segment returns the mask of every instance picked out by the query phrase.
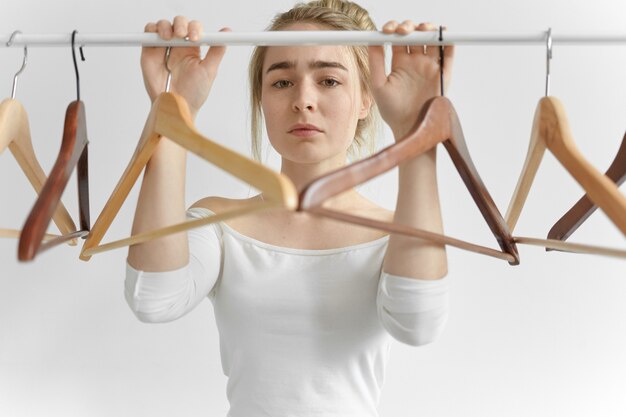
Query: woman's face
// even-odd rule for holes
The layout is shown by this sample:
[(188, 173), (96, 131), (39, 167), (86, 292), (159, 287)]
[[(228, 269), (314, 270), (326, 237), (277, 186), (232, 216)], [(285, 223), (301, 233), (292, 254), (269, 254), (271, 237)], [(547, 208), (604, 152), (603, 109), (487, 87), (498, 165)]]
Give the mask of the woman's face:
[[(345, 155), (354, 138), (358, 120), (367, 117), (371, 101), (362, 94), (359, 75), (352, 53), (346, 46), (288, 46), (286, 47), (268, 47), (263, 65), (261, 103), (269, 139), (272, 145), (283, 158), (299, 163), (315, 163), (337, 157), (345, 159)], [(311, 24), (300, 23), (288, 26), (283, 30), (318, 30), (324, 28)]]

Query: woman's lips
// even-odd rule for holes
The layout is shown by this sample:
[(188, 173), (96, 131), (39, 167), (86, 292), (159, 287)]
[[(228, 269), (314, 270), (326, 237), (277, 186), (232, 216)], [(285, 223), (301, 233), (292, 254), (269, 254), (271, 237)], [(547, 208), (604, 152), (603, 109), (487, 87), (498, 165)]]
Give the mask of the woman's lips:
[(316, 125), (308, 123), (298, 123), (293, 125), (289, 128), (288, 133), (292, 134), (299, 137), (310, 137), (322, 132), (321, 129), (316, 126)]
[(320, 131), (316, 129), (306, 128), (297, 128), (299, 129), (294, 129), (289, 132), (291, 134), (300, 137), (309, 137), (321, 133)]

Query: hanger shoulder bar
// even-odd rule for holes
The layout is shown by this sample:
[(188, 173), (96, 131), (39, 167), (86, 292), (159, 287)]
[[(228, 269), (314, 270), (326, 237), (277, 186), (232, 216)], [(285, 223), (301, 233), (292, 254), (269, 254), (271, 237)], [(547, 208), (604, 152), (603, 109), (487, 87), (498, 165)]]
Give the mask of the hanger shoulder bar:
[(514, 230), (535, 177), (542, 159), (545, 153), (546, 145), (541, 136), (541, 111), (542, 107), (539, 103), (536, 108), (531, 131), (531, 137), (526, 157), (516, 187), (509, 204), (505, 217), (508, 226), (511, 233)]
[[(263, 191), (267, 204), (294, 209), (297, 204), (297, 193), (293, 184), (285, 177), (272, 171), (267, 168), (201, 136), (194, 127), (186, 104), (183, 99), (171, 93), (162, 93), (153, 105), (139, 143), (131, 160), (112, 194), (95, 223), (81, 251), (80, 259), (87, 261), (93, 254), (143, 242), (201, 225), (201, 222), (185, 223), (182, 230), (176, 228), (180, 226), (171, 226), (102, 245), (99, 244), (139, 176), (151, 157), (161, 137), (165, 137), (241, 179), (245, 180)], [(265, 205), (248, 207), (244, 210), (228, 215), (232, 217), (265, 208)]]
[[(36, 158), (32, 143), (27, 113), (19, 101), (12, 99), (5, 99), (0, 105), (0, 154), (5, 147), (9, 148), (13, 156), (29, 181), (37, 193), (40, 193), (46, 181), (46, 176), (43, 169)], [(76, 227), (70, 215), (62, 202), (56, 208), (53, 219), (62, 235), (68, 233), (75, 231)]]
[(546, 118), (545, 125), (555, 127), (550, 128), (546, 137), (547, 146), (565, 168), (584, 189), (591, 200), (601, 208), (622, 233), (626, 236), (626, 197), (621, 194), (616, 184), (590, 164), (579, 151), (574, 141), (564, 109), (559, 100), (552, 96), (542, 100), (546, 111), (542, 112)]
[(446, 111), (447, 98), (438, 97), (428, 101), (424, 106), (414, 128), (405, 138), (367, 158), (338, 169), (315, 180), (301, 191), (299, 209), (304, 210), (314, 207), (320, 206), (328, 199), (367, 181), (429, 150), (450, 136), (449, 123)]
[(129, 163), (113, 191), (92, 227), (81, 251), (80, 259), (86, 261), (90, 259), (90, 255), (86, 254), (89, 249), (98, 246), (120, 209), (144, 168), (147, 164), (157, 146), (161, 136), (154, 131), (154, 124), (156, 117), (156, 108), (154, 105), (145, 124), (142, 135)]
[(511, 265), (519, 265), (519, 255), (517, 249), (506, 222), (502, 216), (481, 178), (471, 158), (458, 116), (454, 108), (450, 102), (447, 102), (447, 110), (450, 128), (451, 133), (448, 140), (444, 141), (443, 143), (465, 185), (502, 250), (515, 258)]
[[(548, 233), (548, 239), (567, 240), (590, 215), (597, 209), (597, 205), (595, 205), (587, 195), (584, 195), (576, 204), (557, 221)], [(626, 133), (616, 156), (605, 175), (619, 187), (626, 179)]]
[(297, 202), (297, 192), (294, 185), (284, 175), (277, 173), (257, 162), (202, 136), (194, 127), (186, 102), (182, 98), (170, 93), (165, 93), (158, 98), (160, 111), (155, 121), (155, 131), (218, 167), (251, 185), (259, 190), (263, 191), (266, 199), (275, 200), (289, 209), (295, 209)]

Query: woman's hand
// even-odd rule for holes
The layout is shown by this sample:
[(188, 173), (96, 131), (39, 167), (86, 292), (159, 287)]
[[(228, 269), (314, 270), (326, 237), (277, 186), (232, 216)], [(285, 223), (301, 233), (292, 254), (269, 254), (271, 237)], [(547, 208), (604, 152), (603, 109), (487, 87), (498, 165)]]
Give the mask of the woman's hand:
[[(369, 52), (372, 92), (382, 117), (392, 130), (396, 140), (400, 140), (414, 127), (419, 113), (423, 105), (428, 99), (441, 94), (439, 56), (439, 47), (435, 46), (413, 45), (409, 47), (402, 45), (392, 46), (392, 58), (390, 74), (386, 76), (384, 62), (384, 51), (382, 46), (369, 46)], [(409, 34), (415, 31), (437, 31), (438, 27), (429, 23), (422, 23), (415, 25), (412, 21), (408, 20), (399, 25), (396, 21), (387, 22), (383, 27), (383, 33)], [(446, 91), (449, 86), (454, 46), (444, 46), (444, 84)]]
[[(170, 91), (182, 96), (188, 103), (191, 112), (194, 117), (205, 101), (216, 76), (218, 67), (225, 52), (225, 47), (210, 46), (205, 58), (201, 59), (199, 46), (192, 47), (172, 47), (168, 64), (172, 74)], [(141, 57), (141, 66), (145, 86), (152, 102), (158, 95), (165, 90), (167, 75), (165, 64), (165, 56), (166, 48), (160, 47), (143, 47)], [(182, 16), (176, 16), (172, 24), (167, 20), (161, 20), (157, 23), (148, 23), (145, 27), (145, 32), (158, 33), (162, 39), (169, 40), (174, 38), (181, 39), (188, 37), (188, 41), (198, 41), (203, 31), (201, 23), (197, 21), (189, 22), (187, 18)], [(230, 31), (227, 27), (219, 31)]]

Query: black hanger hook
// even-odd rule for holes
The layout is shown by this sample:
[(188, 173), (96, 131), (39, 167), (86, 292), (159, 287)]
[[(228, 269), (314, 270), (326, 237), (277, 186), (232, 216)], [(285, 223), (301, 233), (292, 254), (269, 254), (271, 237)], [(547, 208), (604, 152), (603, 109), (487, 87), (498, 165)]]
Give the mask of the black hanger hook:
[[(79, 75), (76, 57), (75, 50), (75, 36), (77, 32), (77, 30), (73, 30), (71, 40), (72, 54), (75, 71), (76, 76), (77, 96), (77, 101), (80, 101), (80, 88)], [(85, 61), (85, 59), (82, 46), (80, 46), (79, 49), (82, 61)]]
[[(440, 78), (441, 96), (444, 96), (444, 48), (443, 44), (440, 44), (439, 48), (440, 74)], [(439, 41), (442, 42), (443, 40), (443, 26), (439, 25)]]

